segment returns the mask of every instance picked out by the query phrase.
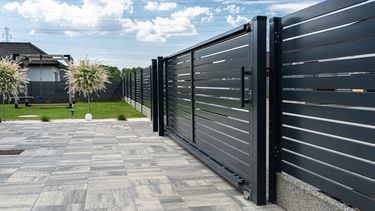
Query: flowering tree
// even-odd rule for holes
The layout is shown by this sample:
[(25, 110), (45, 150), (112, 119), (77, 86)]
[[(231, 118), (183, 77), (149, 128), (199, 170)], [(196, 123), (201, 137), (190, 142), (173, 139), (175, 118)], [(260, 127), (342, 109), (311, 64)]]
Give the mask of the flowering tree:
[(14, 97), (17, 101), (18, 95), (20, 93), (24, 93), (28, 82), (28, 77), (27, 79), (26, 71), (22, 71), (19, 65), (13, 61), (8, 58), (4, 58), (0, 60), (0, 93), (2, 96), (2, 116), (4, 119), (4, 103), (6, 98)]
[(76, 63), (70, 64), (65, 74), (65, 78), (67, 79), (68, 91), (69, 93), (73, 93), (78, 92), (84, 95), (88, 100), (88, 111), (90, 114), (90, 95), (106, 89), (106, 83), (110, 83), (108, 77), (108, 72), (104, 69), (102, 65), (94, 62), (87, 59), (81, 59)]

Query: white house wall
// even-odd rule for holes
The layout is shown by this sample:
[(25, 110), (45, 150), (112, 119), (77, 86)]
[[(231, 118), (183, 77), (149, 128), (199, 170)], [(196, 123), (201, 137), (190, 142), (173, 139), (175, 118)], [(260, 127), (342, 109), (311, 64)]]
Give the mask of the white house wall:
[(48, 66), (44, 67), (29, 67), (27, 72), (28, 78), (29, 76), (30, 81), (56, 81), (55, 74), (57, 75), (57, 81), (59, 81), (61, 80), (60, 73), (60, 69), (56, 67), (51, 66)]

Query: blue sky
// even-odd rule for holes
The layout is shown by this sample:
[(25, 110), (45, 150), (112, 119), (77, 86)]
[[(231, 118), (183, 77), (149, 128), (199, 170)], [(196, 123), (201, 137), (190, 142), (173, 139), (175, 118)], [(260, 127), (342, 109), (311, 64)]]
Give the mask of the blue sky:
[(144, 66), (149, 65), (151, 59), (157, 56), (165, 56), (224, 32), (246, 22), (256, 15), (282, 16), (322, 1), (320, 0), (190, 0), (64, 0), (0, 0), (0, 28), (9, 27), (14, 42), (31, 42), (50, 54), (71, 54), (75, 58), (86, 57), (97, 60), (102, 63), (121, 67)]

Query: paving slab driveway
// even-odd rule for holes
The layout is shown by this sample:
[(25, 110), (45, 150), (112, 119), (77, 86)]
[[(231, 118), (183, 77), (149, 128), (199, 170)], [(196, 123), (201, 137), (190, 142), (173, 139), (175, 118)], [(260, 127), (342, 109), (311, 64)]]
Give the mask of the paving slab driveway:
[(252, 203), (243, 199), (240, 193), (219, 176), (170, 139), (166, 137), (159, 137), (151, 130), (151, 121), (129, 121), (125, 122), (111, 121), (78, 122), (73, 121), (49, 122), (48, 123), (18, 122), (0, 124), (0, 149), (22, 149), (26, 150), (20, 155), (0, 155), (0, 210), (49, 210), (136, 210), (140, 211), (177, 210), (282, 210), (275, 205), (257, 207)]

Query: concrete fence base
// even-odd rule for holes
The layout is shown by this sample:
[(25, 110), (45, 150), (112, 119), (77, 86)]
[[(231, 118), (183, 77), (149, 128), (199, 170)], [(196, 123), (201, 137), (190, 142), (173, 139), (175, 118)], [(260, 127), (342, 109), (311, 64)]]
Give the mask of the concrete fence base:
[(300, 210), (319, 211), (326, 210), (333, 211), (353, 211), (355, 210), (338, 201), (322, 193), (317, 189), (308, 184), (301, 181), (289, 175), (282, 173), (277, 173), (277, 204), (286, 210), (291, 211), (302, 211)]
[(129, 99), (131, 98), (124, 97), (124, 101), (126, 102), (133, 107), (139, 112), (143, 114), (149, 119), (151, 119), (151, 109), (145, 106), (140, 104), (141, 103), (135, 102), (136, 101)]

